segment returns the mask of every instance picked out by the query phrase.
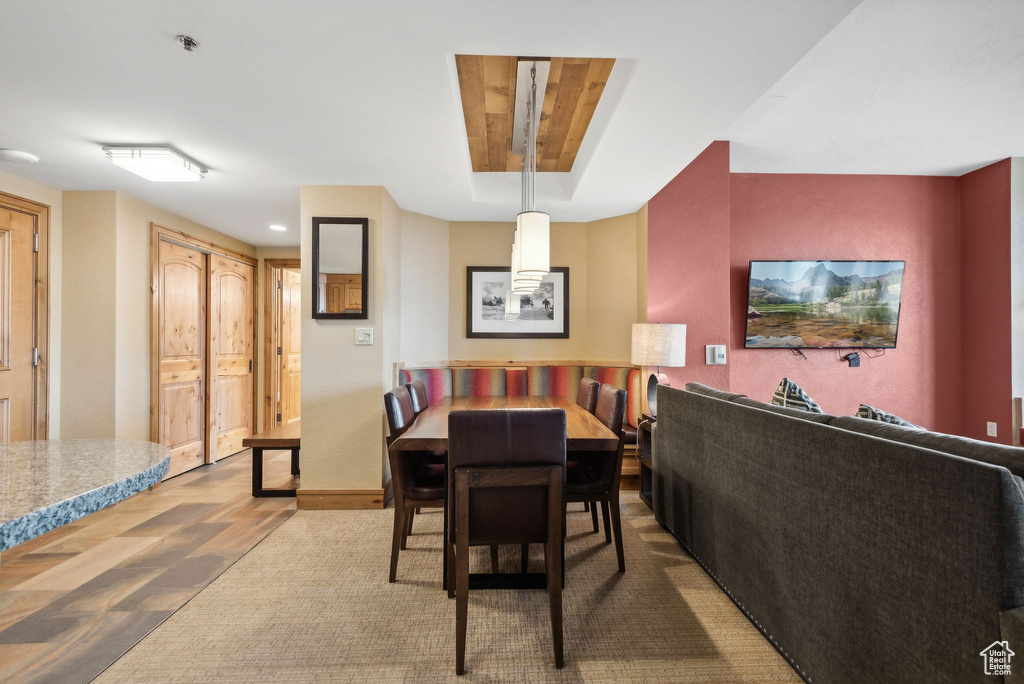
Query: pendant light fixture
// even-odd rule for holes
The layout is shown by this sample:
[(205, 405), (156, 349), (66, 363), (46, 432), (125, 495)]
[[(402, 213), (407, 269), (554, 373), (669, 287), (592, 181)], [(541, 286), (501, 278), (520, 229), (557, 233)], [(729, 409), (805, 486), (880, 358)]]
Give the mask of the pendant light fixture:
[(522, 176), (522, 211), (518, 214), (515, 244), (518, 249), (518, 261), (514, 261), (512, 268), (513, 279), (525, 277), (538, 282), (550, 272), (550, 218), (548, 214), (536, 210), (536, 139), (539, 113), (536, 109), (537, 98), (536, 67), (532, 66), (530, 72), (532, 81), (529, 98), (527, 102), (526, 133), (523, 155)]
[(514, 277), (515, 259), (516, 261), (515, 250), (515, 245), (514, 243), (510, 261), (513, 269), (510, 273), (511, 278), (508, 289), (505, 294), (504, 309), (504, 317), (506, 321), (518, 320), (521, 308), (521, 294), (514, 292), (515, 281)]

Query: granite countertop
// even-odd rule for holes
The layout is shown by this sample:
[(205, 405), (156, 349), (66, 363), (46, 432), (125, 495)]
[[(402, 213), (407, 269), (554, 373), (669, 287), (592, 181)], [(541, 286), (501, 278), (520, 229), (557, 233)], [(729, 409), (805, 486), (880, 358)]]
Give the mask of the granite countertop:
[(115, 439), (72, 439), (12, 443), (0, 446), (0, 552), (136, 494), (158, 482), (168, 473), (170, 453), (166, 447), (152, 442)]

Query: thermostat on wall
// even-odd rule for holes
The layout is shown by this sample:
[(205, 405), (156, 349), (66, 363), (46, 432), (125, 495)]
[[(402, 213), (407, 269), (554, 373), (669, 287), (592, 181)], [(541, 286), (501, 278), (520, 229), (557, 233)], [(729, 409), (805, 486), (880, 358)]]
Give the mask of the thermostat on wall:
[(706, 345), (706, 365), (722, 365), (726, 364), (726, 345)]

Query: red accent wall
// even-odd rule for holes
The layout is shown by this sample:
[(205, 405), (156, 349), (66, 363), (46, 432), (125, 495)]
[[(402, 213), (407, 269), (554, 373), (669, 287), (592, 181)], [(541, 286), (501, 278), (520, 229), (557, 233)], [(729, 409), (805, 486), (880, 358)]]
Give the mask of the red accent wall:
[[(962, 198), (962, 255), (961, 274), (962, 284), (963, 396), (963, 416), (962, 435), (1012, 444), (1011, 310), (1011, 161), (1004, 160), (960, 177)], [(999, 433), (995, 439), (986, 436), (987, 421), (997, 421)]]
[(681, 387), (687, 382), (694, 381), (717, 387), (729, 387), (731, 365), (705, 366), (705, 344), (728, 344), (730, 328), (728, 313), (730, 300), (728, 276), (730, 265), (730, 209), (729, 142), (714, 142), (648, 203), (648, 298), (647, 321), (654, 323), (687, 323), (686, 368), (662, 368), (673, 386)]
[[(829, 414), (853, 415), (862, 401), (932, 429), (958, 433), (960, 426), (960, 285), (958, 232), (961, 214), (957, 177), (829, 175), (732, 174), (732, 309), (734, 313), (731, 390), (768, 402), (782, 376), (796, 380)], [(753, 259), (905, 259), (906, 263), (897, 349), (885, 351), (861, 351), (862, 366), (850, 368), (837, 350), (806, 350), (807, 361), (790, 350), (744, 349), (746, 294), (749, 261)]]
[[(985, 420), (999, 420), (1001, 442), (1011, 441), (1009, 258), (1010, 162), (1002, 162), (962, 177), (787, 174), (729, 174), (727, 142), (715, 142), (654, 197), (648, 207), (648, 320), (688, 324), (687, 367), (665, 370), (675, 387), (693, 380), (767, 401), (783, 376), (799, 382), (827, 413), (853, 416), (860, 402), (868, 403), (934, 430), (985, 438)], [(906, 259), (898, 349), (862, 352), (862, 367), (851, 369), (836, 350), (806, 350), (807, 361), (788, 350), (744, 350), (747, 271), (751, 259)], [(705, 366), (704, 344), (728, 343), (729, 355), (727, 366)], [(1000, 339), (992, 355), (975, 353), (979, 345)]]

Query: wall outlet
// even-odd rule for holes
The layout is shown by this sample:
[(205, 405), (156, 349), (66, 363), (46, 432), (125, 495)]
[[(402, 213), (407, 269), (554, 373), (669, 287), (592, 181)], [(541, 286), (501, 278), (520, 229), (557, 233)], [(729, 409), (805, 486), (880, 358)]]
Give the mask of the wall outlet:
[(355, 328), (355, 344), (358, 346), (369, 346), (373, 345), (373, 328)]
[(722, 365), (726, 364), (726, 345), (706, 345), (706, 365)]
[(987, 436), (993, 437), (997, 437), (997, 422), (987, 422)]

